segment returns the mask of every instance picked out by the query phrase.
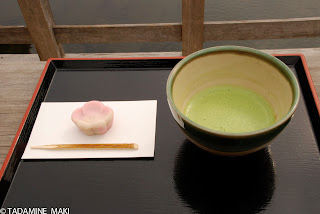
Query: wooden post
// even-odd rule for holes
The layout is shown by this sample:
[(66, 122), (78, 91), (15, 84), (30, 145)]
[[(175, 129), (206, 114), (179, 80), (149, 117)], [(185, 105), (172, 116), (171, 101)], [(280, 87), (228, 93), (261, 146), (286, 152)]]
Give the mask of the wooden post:
[(203, 44), (204, 38), (204, 0), (182, 0), (182, 55), (185, 56), (190, 54), (201, 49)]
[(61, 46), (57, 44), (57, 42), (53, 30), (54, 25), (54, 21), (51, 9), (48, 0), (18, 0), (19, 5), (23, 15), (28, 28), (28, 30), (39, 56), (40, 60), (45, 61), (50, 58), (56, 58), (63, 57), (63, 50)]

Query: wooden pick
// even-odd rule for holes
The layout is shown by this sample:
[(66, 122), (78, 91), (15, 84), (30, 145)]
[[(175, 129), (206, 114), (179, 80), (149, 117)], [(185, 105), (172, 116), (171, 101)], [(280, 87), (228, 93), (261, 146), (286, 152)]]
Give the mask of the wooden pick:
[(128, 144), (59, 144), (47, 145), (31, 146), (32, 149), (138, 149), (138, 144), (132, 143)]

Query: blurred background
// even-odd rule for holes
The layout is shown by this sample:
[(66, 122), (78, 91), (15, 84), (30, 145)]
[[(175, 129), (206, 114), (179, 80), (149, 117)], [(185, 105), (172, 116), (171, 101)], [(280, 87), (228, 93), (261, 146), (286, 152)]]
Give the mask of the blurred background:
[[(181, 0), (162, 0), (160, 1), (150, 0), (49, 0), (51, 7), (57, 25), (122, 24), (151, 23), (176, 23), (181, 22), (181, 17), (182, 5)], [(314, 0), (230, 0), (205, 0), (205, 21), (222, 21), (245, 20), (278, 19), (312, 17), (320, 17), (320, 0)], [(66, 53), (97, 53), (130, 52), (156, 52), (181, 51), (181, 42), (160, 42), (158, 43), (125, 43), (103, 44), (64, 44), (63, 46)], [(320, 47), (320, 37), (315, 38), (301, 39), (284, 39), (262, 40), (238, 41), (209, 41), (204, 43), (204, 48), (213, 46), (224, 45), (238, 45), (251, 47), (259, 49), (307, 48), (316, 47)], [(16, 0), (1, 0), (0, 15), (0, 25), (25, 25), (24, 19), (20, 11), (19, 5)], [(37, 53), (33, 45), (8, 45), (0, 44), (0, 53)]]

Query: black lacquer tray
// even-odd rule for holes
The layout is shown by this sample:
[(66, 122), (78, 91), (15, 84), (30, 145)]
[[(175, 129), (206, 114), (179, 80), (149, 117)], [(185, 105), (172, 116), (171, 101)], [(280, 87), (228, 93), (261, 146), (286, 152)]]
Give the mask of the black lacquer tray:
[[(182, 58), (86, 59), (53, 59), (48, 61), (25, 116), (10, 150), (1, 172), (2, 177), (0, 185), (1, 205), (7, 212), (9, 208), (47, 208), (50, 214), (50, 208), (68, 208), (71, 214), (94, 213), (264, 213), (320, 213), (320, 163), (318, 146), (320, 141), (320, 123), (318, 107), (319, 103), (303, 56), (298, 54), (287, 56), (277, 56), (295, 72), (299, 80), (302, 93), (299, 105), (292, 120), (286, 128), (274, 141), (271, 146), (253, 154), (242, 157), (229, 158), (212, 155), (199, 149), (187, 140), (174, 121), (167, 104), (165, 88), (167, 78), (172, 68)], [(46, 160), (20, 160), (38, 113), (41, 102), (61, 102), (99, 100), (103, 101), (128, 100), (149, 100), (158, 99), (157, 114), (155, 158), (119, 159)]]

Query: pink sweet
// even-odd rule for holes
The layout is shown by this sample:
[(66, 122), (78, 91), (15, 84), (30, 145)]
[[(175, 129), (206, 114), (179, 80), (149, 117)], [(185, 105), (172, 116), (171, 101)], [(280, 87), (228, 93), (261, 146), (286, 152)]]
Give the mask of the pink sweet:
[(107, 132), (111, 127), (113, 123), (114, 114), (112, 109), (109, 107), (98, 101), (90, 101), (86, 103), (85, 103), (82, 108), (79, 108), (74, 111), (73, 112), (71, 116), (72, 121), (73, 121), (78, 128), (85, 134), (89, 136), (94, 135), (101, 135)]

